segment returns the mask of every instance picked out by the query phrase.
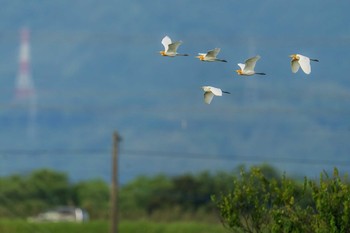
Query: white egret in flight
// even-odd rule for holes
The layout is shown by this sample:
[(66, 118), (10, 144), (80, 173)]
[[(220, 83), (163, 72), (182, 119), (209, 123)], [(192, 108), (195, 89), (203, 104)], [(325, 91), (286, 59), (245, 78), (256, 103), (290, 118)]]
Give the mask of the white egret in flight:
[(240, 63), (238, 63), (238, 66), (242, 69), (236, 70), (236, 71), (238, 75), (250, 76), (255, 74), (262, 75), (266, 75), (265, 73), (261, 73), (257, 72), (254, 71), (256, 63), (260, 58), (260, 57), (258, 54), (257, 56), (247, 59), (244, 64)]
[(304, 73), (309, 74), (311, 73), (311, 68), (310, 61), (320, 62), (316, 59), (311, 59), (308, 57), (298, 54), (293, 54), (289, 56), (292, 58), (291, 63), (291, 68), (293, 73), (295, 73), (299, 70), (300, 66), (304, 72)]
[(212, 62), (214, 61), (227, 62), (227, 61), (222, 59), (218, 59), (217, 56), (219, 54), (220, 50), (220, 48), (216, 48), (212, 50), (211, 50), (206, 53), (198, 53), (199, 55), (195, 57), (199, 58), (199, 60), (204, 61)]
[(222, 93), (230, 94), (229, 92), (225, 91), (223, 91), (219, 88), (214, 87), (210, 86), (202, 86), (202, 88), (204, 92), (204, 101), (206, 104), (210, 104), (214, 96), (222, 96)]
[(179, 47), (182, 43), (182, 41), (178, 41), (174, 42), (171, 41), (170, 37), (166, 36), (162, 39), (161, 43), (163, 44), (164, 48), (164, 50), (159, 52), (163, 56), (175, 57), (176, 56), (188, 56), (188, 54), (181, 54), (177, 53), (178, 46)]

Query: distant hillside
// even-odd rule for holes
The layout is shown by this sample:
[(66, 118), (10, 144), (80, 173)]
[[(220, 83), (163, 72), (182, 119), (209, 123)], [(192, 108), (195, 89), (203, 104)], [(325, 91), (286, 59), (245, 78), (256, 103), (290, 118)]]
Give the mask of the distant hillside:
[[(350, 51), (349, 41), (350, 29), (343, 24), (350, 19), (348, 11), (350, 3), (344, 2), (294, 1), (287, 4), (281, 1), (204, 1), (200, 3), (182, 0), (142, 2), (134, 1), (86, 1), (27, 2), (11, 1), (2, 4), (0, 12), (0, 53), (2, 57), (0, 64), (1, 83), (0, 88), (0, 175), (16, 172), (26, 172), (36, 167), (49, 166), (70, 172), (77, 179), (83, 179), (87, 176), (101, 176), (108, 179), (111, 133), (117, 129), (122, 136), (122, 176), (126, 179), (143, 173), (196, 171), (202, 169), (230, 169), (241, 163), (269, 162), (295, 173), (313, 174), (323, 168), (342, 165), (348, 168), (348, 161), (350, 130), (349, 87), (347, 55)], [(27, 26), (31, 32), (31, 71), (38, 93), (38, 112), (35, 119), (29, 120), (26, 108), (20, 108), (12, 103), (13, 92), (18, 65), (19, 30)], [(312, 65), (312, 73), (308, 76), (302, 73), (291, 74), (288, 54), (297, 52), (317, 58), (321, 61)], [(255, 69), (267, 73), (266, 77), (237, 77), (234, 71), (239, 67), (235, 64), (259, 53), (262, 57)], [(184, 42), (178, 50), (190, 53), (190, 57), (165, 58), (156, 53), (162, 49), (160, 42), (164, 35)], [(230, 91), (232, 95), (216, 98), (209, 107), (203, 103), (201, 85), (214, 85)], [(199, 62), (192, 56), (216, 47), (221, 47), (220, 57), (228, 60), (228, 64)]]

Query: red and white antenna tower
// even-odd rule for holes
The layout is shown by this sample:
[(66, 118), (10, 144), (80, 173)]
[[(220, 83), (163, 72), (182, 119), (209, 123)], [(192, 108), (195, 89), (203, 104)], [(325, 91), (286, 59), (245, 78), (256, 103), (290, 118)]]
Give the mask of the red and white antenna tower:
[(36, 139), (36, 125), (37, 105), (37, 101), (35, 88), (31, 77), (30, 66), (30, 56), (29, 33), (29, 29), (23, 28), (20, 32), (20, 38), (21, 40), (19, 54), (19, 69), (15, 89), (15, 104), (19, 107), (28, 109), (28, 120), (27, 135), (32, 139)]
[(19, 71), (16, 83), (15, 96), (16, 101), (26, 101), (31, 100), (36, 97), (35, 96), (35, 90), (33, 82), (31, 78), (30, 71), (30, 50), (29, 39), (30, 33), (29, 35), (29, 30), (25, 28), (24, 28), (20, 30), (20, 35), (21, 41), (19, 55)]

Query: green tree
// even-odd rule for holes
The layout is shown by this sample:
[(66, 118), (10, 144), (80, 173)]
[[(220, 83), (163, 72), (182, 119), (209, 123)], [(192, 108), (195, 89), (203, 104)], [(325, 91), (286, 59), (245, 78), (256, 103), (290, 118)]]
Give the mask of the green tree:
[(18, 205), (24, 200), (28, 200), (28, 194), (27, 185), (22, 177), (18, 175), (13, 175), (5, 178), (0, 178), (0, 216), (7, 217), (13, 217), (18, 216), (18, 217), (22, 216), (23, 210), (23, 205)]
[(100, 180), (91, 180), (89, 181), (84, 181), (80, 182), (73, 186), (72, 191), (73, 189), (73, 197), (75, 204), (87, 210), (91, 218), (96, 219), (100, 219), (107, 218), (109, 211), (109, 198), (110, 194), (108, 185), (104, 181)]
[(172, 186), (170, 179), (164, 175), (160, 174), (154, 177), (139, 176), (132, 181), (122, 187), (120, 191), (120, 208), (122, 213), (127, 216), (144, 215), (144, 214), (151, 215), (155, 210), (163, 208), (169, 206), (170, 201), (169, 198), (170, 194), (170, 190)]
[(42, 169), (33, 172), (27, 176), (14, 175), (0, 179), (0, 216), (11, 217), (24, 217), (36, 214), (45, 209), (59, 205), (65, 205), (69, 203), (71, 199), (70, 186), (67, 176), (63, 173), (53, 171), (46, 169)]
[(30, 198), (34, 199), (38, 199), (44, 201), (51, 206), (62, 205), (66, 205), (70, 203), (71, 199), (71, 194), (70, 185), (68, 177), (65, 173), (54, 171), (47, 169), (41, 169), (31, 173), (26, 181), (27, 183), (27, 188), (30, 194)]
[(173, 178), (172, 181), (173, 185), (172, 190), (171, 190), (173, 203), (178, 206), (181, 206), (183, 210), (190, 210), (192, 211), (198, 208), (198, 207), (203, 201), (199, 195), (199, 191), (200, 185), (198, 181), (191, 175), (190, 174), (187, 174), (179, 176)]

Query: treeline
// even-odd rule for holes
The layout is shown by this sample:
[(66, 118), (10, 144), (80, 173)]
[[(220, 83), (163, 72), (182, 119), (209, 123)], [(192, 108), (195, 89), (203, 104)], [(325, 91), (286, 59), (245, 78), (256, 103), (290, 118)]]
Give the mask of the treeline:
[(0, 178), (0, 218), (23, 218), (35, 215), (43, 211), (63, 205), (81, 206), (92, 211), (92, 216), (96, 218), (102, 218), (106, 216), (106, 211), (108, 207), (108, 203), (109, 193), (107, 184), (100, 180), (94, 180), (73, 184), (69, 182), (68, 176), (64, 173), (46, 169), (33, 171), (30, 175), (13, 175)]
[[(215, 208), (213, 203), (210, 199), (210, 195), (227, 190), (232, 186), (232, 173), (220, 172), (213, 174), (206, 172), (202, 172), (197, 174), (185, 174), (177, 176), (167, 176), (161, 174), (153, 177), (139, 176), (119, 189), (119, 211), (122, 218), (130, 219), (134, 218), (147, 217), (161, 219), (188, 218), (212, 216), (212, 213)], [(70, 182), (69, 177), (64, 173), (47, 169), (43, 169), (34, 171), (26, 175), (13, 175), (5, 177), (0, 177), (0, 218), (24, 218), (35, 215), (43, 211), (60, 206), (78, 206), (87, 210), (91, 219), (107, 219), (109, 216), (110, 203), (109, 202), (110, 193), (109, 184), (101, 180), (91, 180), (74, 183)]]
[[(158, 175), (153, 177), (141, 176), (122, 186), (119, 191), (119, 211), (121, 219), (137, 219), (144, 218), (158, 220), (193, 220), (216, 221), (220, 220), (229, 228), (235, 232), (349, 232), (350, 226), (350, 185), (347, 178), (340, 175), (337, 169), (330, 175), (323, 171), (319, 180), (301, 179), (294, 179), (278, 172), (275, 168), (265, 165), (248, 169), (242, 166), (230, 172), (186, 174), (175, 176)], [(0, 218), (24, 218), (35, 215), (50, 208), (65, 205), (82, 207), (89, 212), (91, 219), (108, 219), (110, 206), (109, 200), (110, 194), (109, 184), (101, 180), (93, 180), (71, 183), (65, 173), (44, 169), (35, 171), (27, 175), (14, 175), (0, 178)]]

